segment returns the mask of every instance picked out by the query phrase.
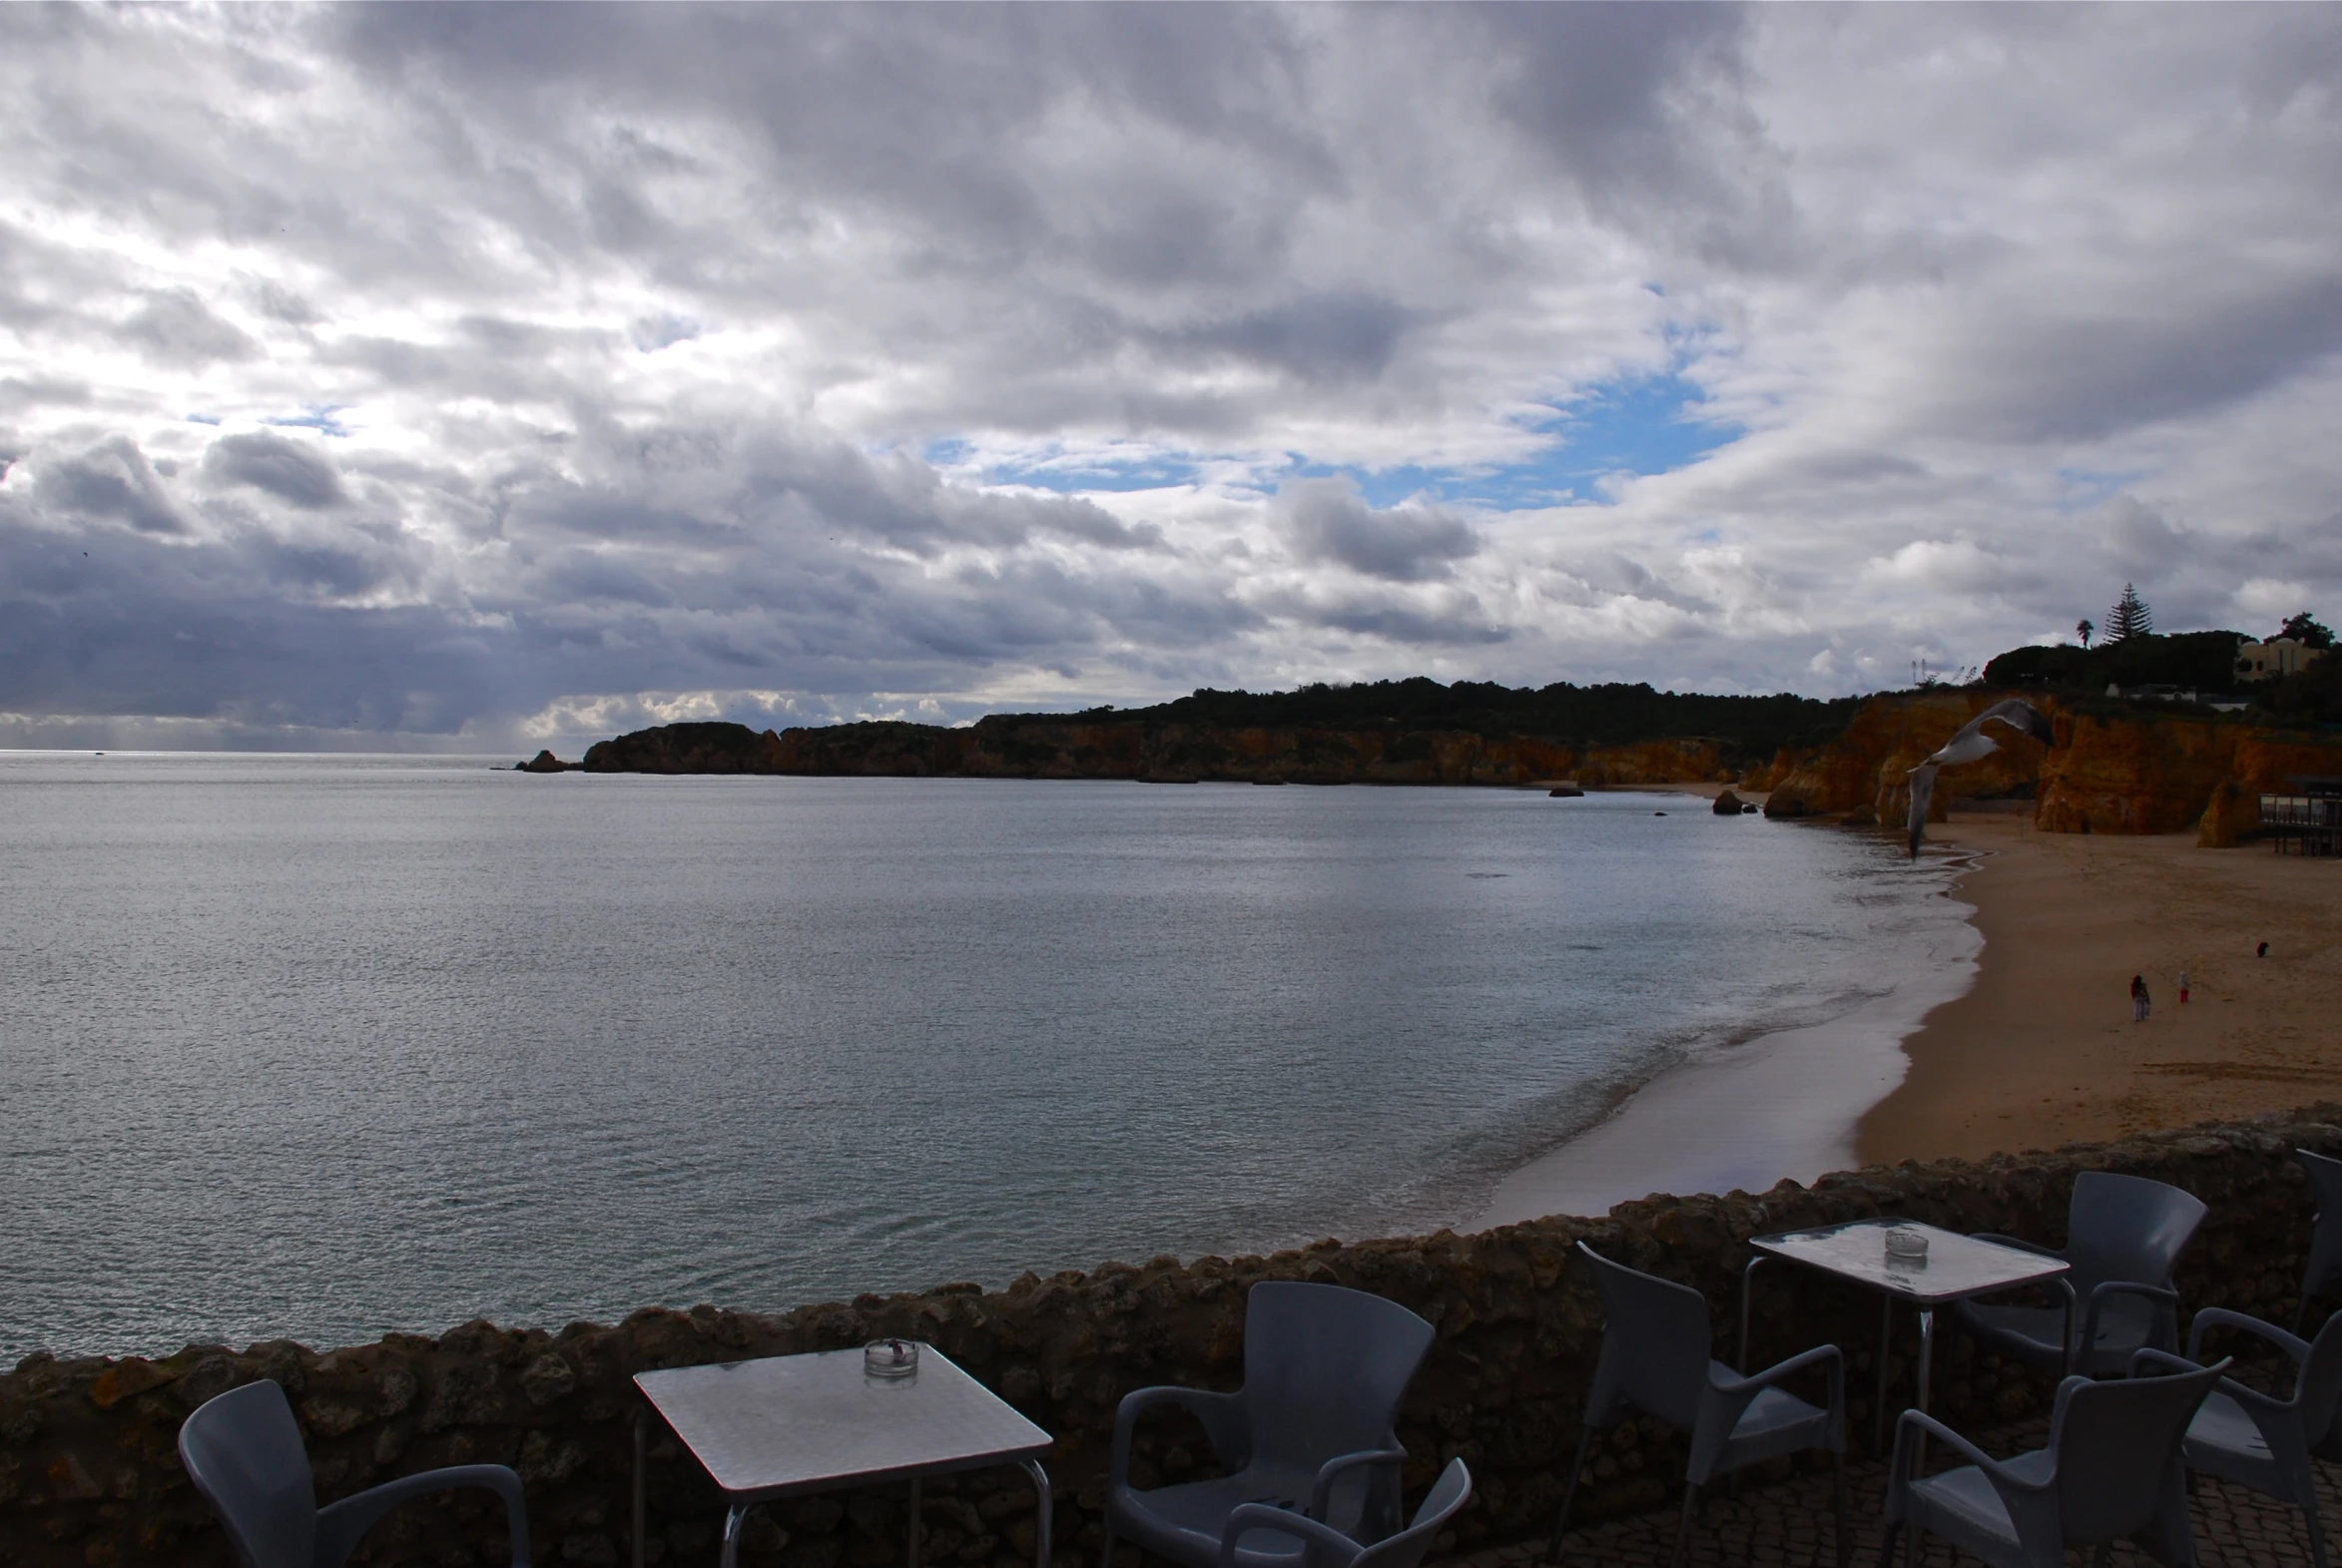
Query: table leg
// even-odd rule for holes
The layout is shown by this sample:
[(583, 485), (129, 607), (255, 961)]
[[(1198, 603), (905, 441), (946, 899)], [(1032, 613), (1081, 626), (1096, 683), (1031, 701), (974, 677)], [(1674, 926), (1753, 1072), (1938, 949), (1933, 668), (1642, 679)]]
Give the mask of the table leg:
[(742, 1528), (752, 1503), (741, 1501), (732, 1504), (728, 1512), (724, 1528), (720, 1558), (720, 1568), (737, 1568)]
[(907, 1568), (919, 1568), (921, 1541), (922, 1486), (920, 1477), (913, 1475), (908, 1483)]
[(1038, 1460), (1025, 1460), (1022, 1465), (1032, 1479), (1036, 1490), (1036, 1568), (1050, 1568), (1053, 1549), (1053, 1492), (1045, 1470)]
[(1878, 1353), (1877, 1384), (1874, 1418), (1874, 1453), (1882, 1457), (1887, 1454), (1889, 1353), (1891, 1346), (1893, 1301), (1891, 1297), (1882, 1297), (1882, 1324)]
[(633, 1426), (632, 1524), (633, 1568), (644, 1568), (646, 1515), (645, 1474), (648, 1409), (637, 1409)]
[(1749, 1373), (1751, 1360), (1750, 1349), (1752, 1333), (1752, 1295), (1753, 1281), (1760, 1265), (1767, 1261), (1767, 1255), (1758, 1252), (1746, 1265), (1742, 1274), (1740, 1294), (1740, 1333), (1737, 1348), (1737, 1370), (1744, 1376)]
[[(1929, 1406), (1932, 1353), (1935, 1314), (1932, 1308), (1923, 1308), (1919, 1314), (1920, 1330), (1920, 1343), (1916, 1377), (1916, 1408), (1925, 1413)], [(1915, 1477), (1924, 1471), (1926, 1434), (1923, 1430), (1915, 1430), (1914, 1455), (1911, 1473)]]

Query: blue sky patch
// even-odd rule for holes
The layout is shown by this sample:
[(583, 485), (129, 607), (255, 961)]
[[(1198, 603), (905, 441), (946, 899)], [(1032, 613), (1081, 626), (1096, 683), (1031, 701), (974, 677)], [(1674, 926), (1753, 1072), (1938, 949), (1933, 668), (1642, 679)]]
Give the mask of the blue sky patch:
[[(1382, 509), (1413, 498), (1497, 511), (1603, 501), (1600, 480), (1614, 474), (1650, 475), (1678, 469), (1739, 437), (1740, 427), (1699, 417), (1705, 394), (1693, 383), (1670, 371), (1605, 382), (1551, 408), (1531, 426), (1548, 443), (1527, 460), (1511, 464), (1439, 467), (1412, 464), (1378, 469), (1298, 461), (1288, 472), (1299, 477), (1348, 476), (1368, 503)], [(1133, 445), (1129, 461), (1115, 461), (1111, 451), (1032, 464), (997, 464), (985, 470), (986, 480), (1068, 492), (1128, 492), (1191, 483), (1204, 471), (1205, 460)], [(973, 451), (966, 441), (947, 439), (930, 442), (922, 453), (930, 463), (950, 468), (966, 462)]]
[(329, 437), (347, 437), (351, 432), (337, 419), (337, 414), (345, 405), (312, 405), (299, 414), (267, 418), (263, 422), (272, 426), (312, 428)]

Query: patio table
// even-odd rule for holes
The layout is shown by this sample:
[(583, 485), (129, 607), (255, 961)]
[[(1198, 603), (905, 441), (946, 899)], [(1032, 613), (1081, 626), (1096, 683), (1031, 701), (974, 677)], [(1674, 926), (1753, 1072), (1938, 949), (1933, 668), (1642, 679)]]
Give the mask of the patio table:
[(1052, 1491), (1041, 1460), (1053, 1439), (932, 1347), (921, 1343), (914, 1373), (886, 1378), (868, 1373), (861, 1347), (637, 1373), (633, 1380), (648, 1402), (635, 1418), (633, 1563), (644, 1565), (645, 1514), (644, 1465), (649, 1420), (654, 1413), (668, 1425), (723, 1492), (729, 1505), (721, 1553), (722, 1568), (736, 1568), (742, 1524), (752, 1508), (772, 1500), (842, 1487), (902, 1480), (909, 1484), (908, 1563), (918, 1568), (921, 1481), (924, 1477), (1002, 1464), (1016, 1464), (1032, 1479), (1038, 1498), (1035, 1568), (1048, 1568), (1051, 1550)]
[[(1887, 1423), (1887, 1354), (1896, 1303), (1918, 1307), (1920, 1331), (1915, 1408), (1927, 1410), (1936, 1308), (1952, 1303), (2051, 1279), (2068, 1272), (2061, 1260), (1907, 1220), (1876, 1218), (1752, 1239), (1757, 1254), (1743, 1271), (1739, 1353), (1742, 1372), (1746, 1372), (1751, 1320), (1751, 1289), (1758, 1267), (1770, 1259), (1804, 1266), (1880, 1293), (1883, 1298), (1873, 1450), (1884, 1455)], [(1888, 1255), (1885, 1235), (1890, 1230), (1914, 1232), (1928, 1239), (1927, 1257), (1918, 1261)]]

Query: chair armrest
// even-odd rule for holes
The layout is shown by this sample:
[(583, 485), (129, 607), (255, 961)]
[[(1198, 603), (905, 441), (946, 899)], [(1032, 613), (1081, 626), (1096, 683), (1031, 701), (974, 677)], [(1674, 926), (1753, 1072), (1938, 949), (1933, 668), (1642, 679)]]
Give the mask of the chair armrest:
[(1808, 1349), (1747, 1376), (1711, 1384), (1715, 1391), (1726, 1396), (1751, 1395), (1815, 1364), (1828, 1364), (1834, 1399), (1842, 1387), (1843, 1373), (1843, 1354), (1836, 1344), (1825, 1344)]
[[(2231, 1377), (2224, 1376), (2216, 1386), (2218, 1391), (2235, 1400), (2264, 1432), (2265, 1437), (2272, 1420), (2280, 1424), (2295, 1408), (2297, 1400), (2280, 1400), (2255, 1390)], [(2157, 1374), (2183, 1373), (2204, 1370), (2203, 1364), (2189, 1357), (2149, 1348), (2133, 1351), (2128, 1376), (2137, 1377), (2144, 1366)]]
[(1332, 1487), (1341, 1474), (1352, 1469), (1369, 1465), (1388, 1465), (1395, 1468), (1403, 1464), (1408, 1456), (1404, 1448), (1361, 1451), (1336, 1457), (1319, 1468), (1313, 1487), (1307, 1515), (1314, 1521), (1325, 1521)]
[(2255, 1334), (2282, 1349), (2297, 1365), (2305, 1359), (2310, 1347), (2308, 1343), (2285, 1329), (2245, 1314), (2222, 1308), (2211, 1307), (2198, 1310), (2192, 1320), (2187, 1340), (2187, 1359), (2196, 1362), (2204, 1333), (2208, 1328), (2224, 1326)]
[(1324, 1552), (1310, 1552), (1311, 1568), (1345, 1568), (1364, 1551), (1359, 1543), (1330, 1526), (1291, 1511), (1260, 1503), (1247, 1503), (1232, 1510), (1224, 1526), (1219, 1551), (1219, 1568), (1235, 1568), (1240, 1538), (1253, 1530), (1268, 1529), (1299, 1538)]
[(1993, 1458), (1971, 1441), (1941, 1421), (1916, 1409), (1905, 1409), (1898, 1419), (1896, 1439), (1889, 1472), (1891, 1492), (1900, 1482), (1906, 1435), (1913, 1427), (1951, 1448), (1979, 1470), (2004, 1494), (2039, 1495), (2049, 1492), (2056, 1484), (2054, 1475), (2038, 1482), (2029, 1482), (2009, 1471), (2002, 1462)]
[(390, 1481), (350, 1496), (317, 1512), (315, 1562), (319, 1568), (339, 1568), (369, 1529), (394, 1507), (412, 1499), (450, 1489), (473, 1487), (494, 1491), (503, 1498), (508, 1517), (512, 1568), (530, 1568), (530, 1552), (523, 1487), (516, 1472), (503, 1465), (479, 1464), (434, 1469)]
[(2018, 1238), (1997, 1233), (1975, 1233), (1971, 1239), (1988, 1242), (2020, 1250), (2047, 1258), (2064, 1261), (2063, 1252)]
[(1242, 1467), (1250, 1458), (1249, 1425), (1240, 1393), (1223, 1393), (1172, 1385), (1157, 1385), (1132, 1391), (1120, 1401), (1116, 1413), (1109, 1472), (1112, 1482), (1126, 1482), (1131, 1445), (1137, 1419), (1147, 1409), (1160, 1404), (1175, 1404), (1190, 1410), (1203, 1425), (1221, 1463), (1232, 1470)]

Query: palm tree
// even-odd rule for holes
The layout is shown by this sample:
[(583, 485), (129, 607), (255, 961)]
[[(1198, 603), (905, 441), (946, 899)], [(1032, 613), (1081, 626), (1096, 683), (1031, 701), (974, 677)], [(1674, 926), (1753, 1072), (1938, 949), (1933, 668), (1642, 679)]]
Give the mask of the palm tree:
[(2092, 636), (2095, 630), (2094, 624), (2085, 616), (2077, 622), (2075, 629), (2081, 645), (2085, 651), (2088, 647)]
[(2110, 643), (2122, 641), (2135, 636), (2152, 635), (2151, 611), (2137, 594), (2133, 585), (2126, 583), (2121, 596), (2109, 613), (2105, 641)]

